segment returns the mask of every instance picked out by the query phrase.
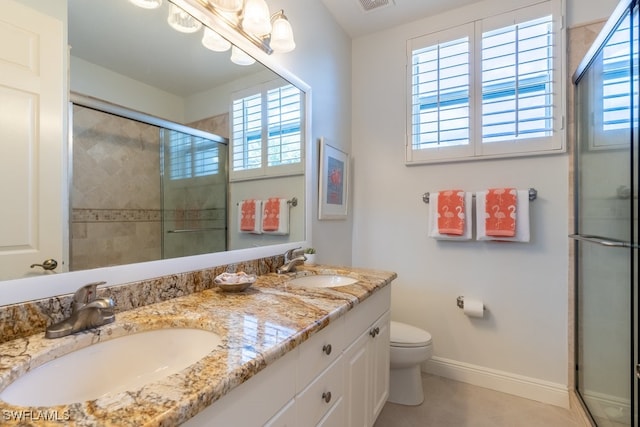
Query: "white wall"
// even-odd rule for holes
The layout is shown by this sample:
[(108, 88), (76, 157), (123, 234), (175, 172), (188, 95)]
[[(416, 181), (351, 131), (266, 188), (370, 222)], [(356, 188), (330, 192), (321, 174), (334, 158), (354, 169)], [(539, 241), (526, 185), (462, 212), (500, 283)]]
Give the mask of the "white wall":
[(332, 221), (319, 221), (317, 214), (318, 151), (317, 138), (324, 137), (333, 146), (347, 152), (351, 152), (351, 41), (347, 34), (341, 29), (321, 2), (317, 0), (274, 0), (268, 2), (271, 10), (283, 8), (293, 27), (297, 46), (294, 51), (280, 56), (283, 64), (312, 88), (312, 149), (310, 153), (312, 157), (313, 173), (306, 178), (311, 180), (313, 190), (312, 223), (312, 241), (317, 250), (317, 262), (344, 265), (351, 265), (352, 258), (352, 216), (350, 211), (348, 220)]
[[(495, 8), (500, 1), (486, 1), (450, 13), (424, 19), (353, 40), (353, 106), (354, 204), (353, 265), (397, 271), (398, 279), (393, 283), (392, 318), (424, 328), (432, 334), (434, 342), (434, 361), (426, 368), (454, 377), (492, 387), (496, 376), (508, 391), (561, 404), (567, 404), (565, 389), (568, 379), (568, 209), (569, 203), (568, 154), (537, 157), (426, 165), (408, 167), (404, 165), (405, 123), (405, 52), (407, 39), (446, 27), (458, 17)], [(427, 237), (427, 204), (422, 203), (421, 194), (449, 188), (460, 188), (471, 191), (501, 186), (538, 189), (538, 199), (531, 204), (531, 243), (438, 242)], [(603, 17), (616, 6), (613, 2), (588, 1), (599, 7), (589, 9), (583, 0), (574, 0), (567, 6), (575, 18), (590, 21)], [(458, 295), (483, 299), (489, 311), (484, 319), (468, 319), (456, 305)], [(514, 384), (522, 380), (538, 391), (550, 385), (551, 396), (538, 396), (528, 391), (520, 393)], [(598, 14), (588, 16), (588, 10)]]

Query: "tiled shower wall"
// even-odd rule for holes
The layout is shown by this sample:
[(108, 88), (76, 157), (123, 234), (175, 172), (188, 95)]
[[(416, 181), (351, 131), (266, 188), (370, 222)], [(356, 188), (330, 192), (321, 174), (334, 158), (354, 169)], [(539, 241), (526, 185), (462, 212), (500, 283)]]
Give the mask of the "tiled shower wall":
[(159, 133), (157, 127), (112, 115), (80, 106), (74, 104), (73, 115), (73, 160), (71, 198), (71, 269), (76, 270), (161, 259), (161, 197)]

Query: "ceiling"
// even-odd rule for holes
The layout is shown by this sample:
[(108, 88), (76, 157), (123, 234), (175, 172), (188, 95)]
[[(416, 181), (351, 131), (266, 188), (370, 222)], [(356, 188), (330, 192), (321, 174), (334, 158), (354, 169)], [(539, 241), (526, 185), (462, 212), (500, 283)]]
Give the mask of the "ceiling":
[[(481, 1), (482, 0), (321, 0), (340, 25), (351, 37), (355, 38), (416, 20)], [(360, 2), (367, 4), (373, 4), (388, 3), (388, 5), (375, 8), (365, 12)]]

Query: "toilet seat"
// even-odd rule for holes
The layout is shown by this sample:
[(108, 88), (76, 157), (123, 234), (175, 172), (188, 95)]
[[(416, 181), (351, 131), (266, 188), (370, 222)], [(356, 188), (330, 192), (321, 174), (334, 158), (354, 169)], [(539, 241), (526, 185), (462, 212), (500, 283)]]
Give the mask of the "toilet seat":
[(403, 347), (407, 348), (412, 347), (422, 347), (431, 345), (432, 341), (431, 335), (427, 332), (419, 328), (399, 322), (391, 321), (390, 324), (390, 345), (394, 347)]

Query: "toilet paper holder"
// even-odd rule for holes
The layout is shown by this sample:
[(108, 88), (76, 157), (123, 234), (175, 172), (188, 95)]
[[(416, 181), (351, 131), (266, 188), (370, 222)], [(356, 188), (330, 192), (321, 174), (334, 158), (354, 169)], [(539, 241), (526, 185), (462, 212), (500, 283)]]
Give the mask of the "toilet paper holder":
[[(464, 296), (458, 296), (456, 300), (457, 307), (458, 306), (460, 309), (464, 309)], [(483, 311), (487, 311), (486, 306), (483, 305)]]

